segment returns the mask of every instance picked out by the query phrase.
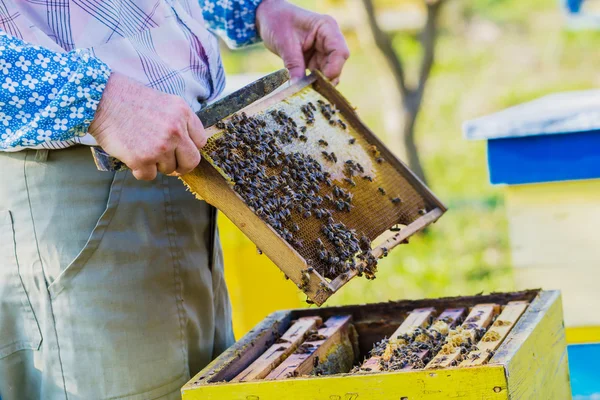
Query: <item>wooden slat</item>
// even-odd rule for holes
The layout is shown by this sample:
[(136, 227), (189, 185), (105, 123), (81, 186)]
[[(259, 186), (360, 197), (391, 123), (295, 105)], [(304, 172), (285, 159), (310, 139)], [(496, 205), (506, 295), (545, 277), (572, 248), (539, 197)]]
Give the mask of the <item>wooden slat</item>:
[(477, 345), (478, 350), (470, 352), (466, 357), (464, 361), (461, 362), (460, 366), (473, 366), (485, 364), (490, 359), (492, 355), (501, 344), (517, 321), (527, 308), (529, 303), (524, 301), (514, 301), (507, 304), (492, 326), (482, 338)]
[(393, 353), (394, 349), (398, 347), (399, 343), (397, 341), (400, 336), (413, 334), (416, 328), (428, 326), (435, 312), (435, 308), (428, 308), (416, 309), (412, 311), (397, 329), (390, 337), (389, 341), (383, 356), (372, 356), (363, 363), (360, 369), (366, 372), (375, 371), (381, 371), (380, 361), (382, 357), (388, 357)]
[[(432, 325), (428, 328), (428, 332), (437, 331), (445, 335), (448, 333), (440, 332), (440, 327), (435, 323), (439, 321), (443, 321), (447, 323), (447, 328), (450, 329), (454, 328), (457, 324), (458, 320), (463, 316), (465, 312), (465, 308), (456, 308), (452, 309), (448, 309), (444, 310)], [(422, 360), (426, 358), (430, 354), (430, 350), (424, 350), (417, 353), (417, 357)], [(410, 370), (415, 369), (413, 365), (409, 364), (401, 370)]]
[(456, 365), (460, 360), (462, 356), (460, 347), (452, 345), (460, 342), (469, 338), (474, 342), (476, 338), (476, 333), (478, 329), (487, 328), (492, 321), (494, 316), (499, 312), (500, 307), (496, 304), (477, 304), (471, 311), (459, 329), (449, 334), (444, 345), (438, 354), (426, 365), (425, 369), (432, 369), (447, 368)]
[(281, 337), (278, 341), (269, 348), (249, 366), (232, 380), (232, 382), (241, 382), (264, 378), (296, 349), (303, 341), (308, 331), (313, 330), (321, 325), (322, 321), (321, 317), (304, 317), (298, 319)]
[(324, 359), (326, 355), (332, 347), (341, 344), (344, 335), (348, 335), (350, 323), (352, 316), (348, 315), (330, 317), (318, 330), (318, 335), (325, 338), (321, 340), (305, 341), (301, 346), (304, 352), (300, 353), (297, 351), (291, 355), (271, 372), (266, 376), (265, 380), (275, 380), (304, 375), (310, 373), (314, 367), (314, 363), (317, 358)]

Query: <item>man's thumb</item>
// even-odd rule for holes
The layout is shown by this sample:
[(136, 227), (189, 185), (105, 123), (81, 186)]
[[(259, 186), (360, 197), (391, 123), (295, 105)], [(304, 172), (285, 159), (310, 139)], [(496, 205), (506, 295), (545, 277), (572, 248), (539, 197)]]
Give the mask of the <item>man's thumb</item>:
[(303, 53), (299, 45), (291, 48), (285, 52), (282, 56), (284, 63), (285, 68), (289, 71), (291, 81), (295, 82), (299, 80), (305, 76), (306, 66), (304, 59)]

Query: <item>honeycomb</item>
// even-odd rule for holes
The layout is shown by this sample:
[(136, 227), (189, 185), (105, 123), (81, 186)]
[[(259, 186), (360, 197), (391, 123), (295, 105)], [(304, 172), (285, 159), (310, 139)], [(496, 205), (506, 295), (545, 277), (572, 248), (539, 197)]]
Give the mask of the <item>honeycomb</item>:
[[(265, 201), (275, 203), (275, 208), (290, 208), (290, 215), (284, 218), (281, 226), (263, 213), (260, 217), (272, 226), (287, 243), (294, 248), (309, 265), (326, 278), (332, 280), (359, 265), (358, 275), (364, 274), (368, 278), (374, 278), (376, 260), (370, 259), (370, 243), (395, 225), (406, 226), (420, 217), (431, 208), (415, 186), (405, 178), (394, 162), (386, 157), (375, 144), (369, 142), (360, 132), (360, 126), (353, 126), (353, 120), (342, 114), (321, 94), (309, 86), (282, 101), (248, 117), (240, 114), (220, 123), (219, 132), (212, 136), (202, 151), (204, 159), (211, 163), (247, 203), (253, 195), (241, 194), (240, 187), (257, 182), (256, 176), (239, 177), (227, 167), (224, 154), (235, 159), (244, 169), (249, 165), (266, 171), (263, 180), (271, 179), (288, 180), (292, 185), (280, 184)], [(297, 180), (288, 176), (291, 171), (273, 163), (273, 154), (307, 163), (319, 174), (324, 174), (325, 178), (312, 186), (309, 198), (321, 202), (304, 208), (308, 196), (295, 193), (293, 187)], [(283, 153), (274, 153), (268, 143), (254, 144), (253, 150), (242, 150), (230, 144), (242, 142), (234, 126), (251, 117), (263, 137), (275, 136), (277, 149)], [(346, 259), (332, 260), (341, 251), (323, 226), (340, 226), (340, 233), (335, 239), (342, 239), (345, 255), (350, 254)], [(250, 207), (256, 214), (261, 205), (254, 204)], [(362, 259), (365, 263), (356, 263), (355, 257)], [(231, 147), (226, 152), (222, 150), (225, 145)], [(327, 210), (323, 217), (318, 210)], [(229, 151), (237, 155), (230, 156)]]

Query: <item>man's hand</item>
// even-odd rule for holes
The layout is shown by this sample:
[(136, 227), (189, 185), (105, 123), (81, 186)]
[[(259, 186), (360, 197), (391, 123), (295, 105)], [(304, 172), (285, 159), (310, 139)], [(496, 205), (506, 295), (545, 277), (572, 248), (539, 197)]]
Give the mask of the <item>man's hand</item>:
[(349, 51), (344, 38), (336, 22), (332, 17), (311, 12), (291, 4), (284, 0), (263, 0), (257, 10), (256, 20), (258, 32), (267, 48), (281, 57), (293, 80), (299, 79), (305, 76), (306, 69), (320, 71), (336, 85), (339, 81), (342, 69), (349, 56)]
[(112, 73), (105, 88), (94, 119), (89, 127), (89, 132), (106, 152), (122, 161), (131, 169), (134, 176), (140, 180), (153, 180), (159, 171), (164, 174), (183, 174), (189, 172), (197, 166), (201, 158), (199, 151), (206, 143), (207, 137), (201, 122), (186, 103), (179, 97), (162, 93), (147, 87), (119, 73)]

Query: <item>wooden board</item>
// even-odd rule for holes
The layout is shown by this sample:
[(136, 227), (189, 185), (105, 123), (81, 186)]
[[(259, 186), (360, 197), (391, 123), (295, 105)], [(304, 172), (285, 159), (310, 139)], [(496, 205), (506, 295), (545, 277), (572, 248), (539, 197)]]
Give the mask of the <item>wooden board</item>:
[[(466, 310), (463, 308), (454, 308), (452, 309), (446, 309), (438, 316), (434, 322), (427, 330), (431, 332), (436, 330), (439, 331), (438, 325), (436, 325), (436, 322), (443, 321), (447, 323), (446, 327), (449, 329), (454, 328), (457, 324), (461, 317), (462, 318)], [(430, 354), (430, 350), (423, 350), (416, 355), (421, 360), (425, 359)], [(414, 365), (409, 364), (401, 370), (406, 371), (414, 369)]]
[(321, 317), (303, 317), (294, 322), (290, 328), (283, 334), (279, 340), (268, 349), (247, 368), (232, 380), (232, 382), (248, 381), (256, 379), (261, 379), (265, 377), (278, 365), (284, 360), (303, 342), (307, 332), (316, 328), (321, 325), (322, 321)]
[(435, 308), (428, 308), (416, 309), (412, 311), (399, 327), (390, 337), (390, 339), (383, 356), (375, 356), (371, 357), (364, 362), (361, 367), (361, 371), (370, 372), (376, 372), (381, 370), (380, 360), (384, 357), (389, 357), (399, 345), (397, 341), (400, 336), (412, 334), (417, 328), (429, 326), (435, 313)]
[(571, 399), (571, 392), (569, 382), (569, 373), (564, 324), (562, 315), (562, 304), (560, 292), (556, 291), (545, 291), (532, 302), (512, 330), (507, 338), (489, 363), (505, 365), (510, 399)]
[[(496, 304), (479, 304), (474, 306), (460, 328), (461, 332), (457, 332), (457, 336), (464, 338), (470, 338), (471, 341), (475, 342), (477, 331), (479, 329), (488, 327), (491, 323), (494, 317), (499, 311), (500, 307)], [(457, 364), (462, 356), (460, 347), (455, 347), (451, 345), (457, 341), (452, 331), (446, 339), (446, 343), (435, 357), (426, 365), (425, 369), (433, 369), (448, 368)]]
[(296, 352), (289, 357), (265, 377), (266, 380), (276, 380), (305, 375), (310, 373), (314, 367), (315, 360), (320, 359), (324, 359), (329, 350), (336, 345), (340, 345), (343, 339), (343, 335), (348, 335), (352, 317), (348, 315), (332, 317), (326, 320), (322, 327), (318, 329), (318, 335), (325, 338), (319, 340), (305, 341), (301, 346), (306, 346), (303, 353)]
[(529, 303), (524, 301), (517, 301), (513, 302), (509, 302), (504, 308), (492, 326), (481, 339), (477, 345), (477, 351), (470, 352), (461, 363), (460, 366), (473, 366), (485, 364), (491, 357), (507, 336), (517, 321), (527, 308)]
[(268, 381), (255, 381), (233, 384), (215, 384), (196, 389), (187, 386), (182, 389), (183, 400), (408, 400), (508, 400), (505, 371), (501, 365), (489, 366), (449, 370), (443, 372), (418, 370), (406, 372), (340, 375)]

